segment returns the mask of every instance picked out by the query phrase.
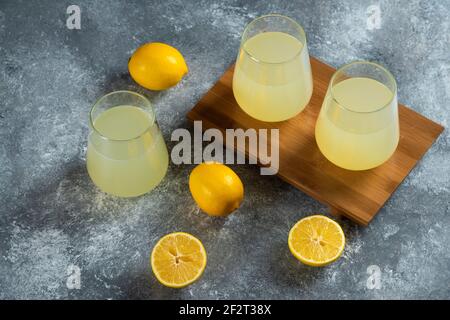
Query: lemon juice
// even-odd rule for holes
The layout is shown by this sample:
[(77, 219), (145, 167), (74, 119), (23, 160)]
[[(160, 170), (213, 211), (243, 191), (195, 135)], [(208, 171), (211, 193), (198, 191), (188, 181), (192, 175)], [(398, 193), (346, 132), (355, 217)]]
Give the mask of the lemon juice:
[(384, 84), (374, 79), (363, 77), (354, 77), (342, 81), (329, 88), (316, 124), (315, 134), (319, 148), (326, 158), (335, 164), (346, 169), (355, 170), (363, 170), (375, 167), (383, 163), (395, 152), (399, 139), (399, 130), (396, 95)]
[(114, 195), (125, 197), (137, 196), (147, 192), (155, 187), (164, 178), (168, 165), (168, 154), (164, 140), (152, 114), (138, 107), (130, 105), (119, 105), (108, 109), (99, 114), (93, 121), (94, 131), (89, 135), (87, 155), (87, 169), (92, 180), (101, 190)]
[(311, 97), (313, 88), (311, 70), (306, 41), (302, 43), (299, 39), (285, 32), (272, 31), (260, 33), (248, 39), (242, 44), (235, 68), (233, 82), (233, 92), (239, 106), (248, 114), (254, 118), (262, 121), (273, 122), (286, 120), (295, 116), (305, 108)]

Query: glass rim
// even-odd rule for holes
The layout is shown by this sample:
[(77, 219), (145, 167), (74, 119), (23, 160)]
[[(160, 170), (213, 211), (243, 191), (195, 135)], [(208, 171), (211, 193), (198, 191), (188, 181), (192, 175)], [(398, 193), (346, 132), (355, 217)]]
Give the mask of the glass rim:
[[(242, 34), (240, 47), (244, 53), (248, 55), (251, 59), (258, 63), (264, 64), (275, 65), (287, 63), (297, 58), (305, 49), (307, 42), (306, 34), (302, 26), (297, 22), (293, 19), (289, 17), (284, 15), (271, 13), (269, 14), (263, 15), (254, 19), (247, 24)], [(272, 17), (281, 18), (286, 20), (293, 24), (299, 30), (301, 35), (305, 39), (302, 48), (293, 56), (288, 59), (279, 62), (275, 62), (265, 61), (257, 58), (253, 55), (245, 48), (243, 39), (249, 28), (255, 23), (260, 20), (268, 17)]]
[[(340, 107), (346, 111), (359, 114), (369, 114), (379, 112), (387, 108), (393, 101), (397, 95), (397, 84), (395, 79), (391, 72), (380, 64), (374, 62), (362, 60), (358, 60), (345, 64), (336, 70), (330, 80), (330, 93), (333, 101)], [(343, 73), (343, 70), (351, 66), (356, 65), (364, 65), (362, 64), (373, 66), (382, 70), (386, 74), (393, 85), (392, 96), (387, 103), (378, 108), (374, 110), (368, 111), (358, 111), (350, 109), (345, 106), (338, 101), (334, 94), (333, 89), (333, 84), (338, 74)], [(390, 91), (392, 89), (388, 88)]]
[[(102, 96), (98, 99), (96, 101), (91, 108), (89, 114), (90, 125), (93, 130), (103, 139), (110, 141), (117, 142), (127, 142), (141, 138), (143, 135), (151, 129), (155, 123), (156, 119), (154, 110), (150, 100), (141, 94), (132, 91), (126, 90), (116, 90), (118, 91), (113, 91)], [(93, 117), (93, 112), (102, 100), (112, 95), (119, 94), (121, 93), (133, 95), (139, 97), (145, 101), (149, 104), (152, 115), (151, 121), (149, 125), (143, 132), (136, 136), (128, 139), (114, 139), (107, 136), (103, 134), (96, 128)]]

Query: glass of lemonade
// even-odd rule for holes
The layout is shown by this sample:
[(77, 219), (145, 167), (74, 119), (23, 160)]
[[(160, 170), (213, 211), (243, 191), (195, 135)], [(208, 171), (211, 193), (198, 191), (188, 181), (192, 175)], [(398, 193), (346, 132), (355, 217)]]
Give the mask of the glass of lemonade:
[(233, 85), (233, 91), (237, 102), (242, 109), (253, 118), (263, 121), (270, 122), (284, 121), (293, 117), (303, 110), (310, 100), (313, 89), (313, 83), (305, 33), (302, 27), (292, 19), (279, 15), (271, 14), (254, 19), (246, 28), (243, 34), (234, 72)]
[(376, 167), (387, 161), (396, 149), (399, 141), (399, 126), (396, 81), (390, 72), (378, 64), (363, 61), (351, 63), (342, 67), (336, 71), (331, 79), (321, 110), (316, 123), (315, 134), (318, 146), (325, 157), (337, 166), (351, 170), (364, 170)]
[(156, 122), (154, 110), (149, 100), (140, 94), (128, 91), (117, 91), (108, 94), (99, 99), (92, 108), (90, 114), (91, 131), (88, 138), (87, 159), (87, 170), (93, 182), (103, 191), (121, 197), (132, 197), (141, 195), (151, 190), (159, 184), (165, 175), (168, 167), (168, 152), (160, 130)]

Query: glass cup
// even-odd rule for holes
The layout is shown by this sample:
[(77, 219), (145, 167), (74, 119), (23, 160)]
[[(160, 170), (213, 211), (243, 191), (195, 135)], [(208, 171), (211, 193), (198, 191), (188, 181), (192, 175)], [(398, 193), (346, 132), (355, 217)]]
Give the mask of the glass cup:
[(168, 152), (160, 130), (156, 122), (155, 113), (149, 100), (140, 94), (128, 91), (117, 91), (108, 94), (99, 99), (92, 108), (90, 112), (90, 125), (91, 129), (88, 140), (87, 157), (87, 170), (94, 184), (107, 193), (122, 197), (129, 197), (138, 196), (148, 192), (158, 185), (165, 175), (168, 167)]
[(241, 44), (235, 67), (233, 81), (233, 91), (237, 102), (242, 109), (253, 118), (263, 121), (270, 122), (284, 121), (293, 117), (303, 110), (310, 100), (313, 89), (313, 83), (305, 33), (302, 27), (292, 19), (281, 15), (272, 14), (257, 18), (246, 27), (242, 36)]
[(396, 149), (399, 141), (399, 126), (396, 81), (390, 72), (378, 64), (363, 61), (350, 63), (337, 70), (332, 77), (316, 123), (315, 134), (318, 147), (326, 158), (339, 167), (351, 170), (364, 170), (376, 167), (387, 161)]

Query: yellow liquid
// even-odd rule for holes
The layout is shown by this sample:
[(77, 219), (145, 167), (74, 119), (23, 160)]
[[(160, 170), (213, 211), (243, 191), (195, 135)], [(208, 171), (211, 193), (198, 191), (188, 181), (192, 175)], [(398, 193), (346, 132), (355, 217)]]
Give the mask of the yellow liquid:
[(149, 114), (140, 108), (132, 106), (117, 106), (103, 112), (94, 121), (95, 128), (104, 136), (115, 141), (104, 138), (94, 131), (90, 134), (88, 143), (87, 156), (87, 169), (92, 180), (104, 192), (123, 197), (137, 196), (146, 193), (158, 185), (165, 175), (168, 165), (168, 154), (165, 143), (159, 129)]
[[(399, 129), (397, 105), (397, 101), (391, 90), (381, 83), (375, 80), (367, 78), (350, 78), (336, 84), (333, 88), (329, 90), (324, 100), (321, 111), (316, 124), (315, 135), (319, 148), (326, 158), (338, 166), (351, 170), (363, 170), (373, 168), (383, 163), (394, 153), (399, 141)], [(335, 99), (329, 94), (332, 89)], [(390, 103), (388, 107), (380, 108)]]
[(286, 120), (295, 116), (305, 108), (311, 97), (313, 88), (311, 70), (308, 51), (298, 39), (286, 33), (280, 32), (265, 32), (256, 35), (246, 41), (240, 51), (235, 68), (233, 82), (233, 90), (236, 100), (241, 108), (248, 114), (254, 118), (262, 121), (273, 122)]

